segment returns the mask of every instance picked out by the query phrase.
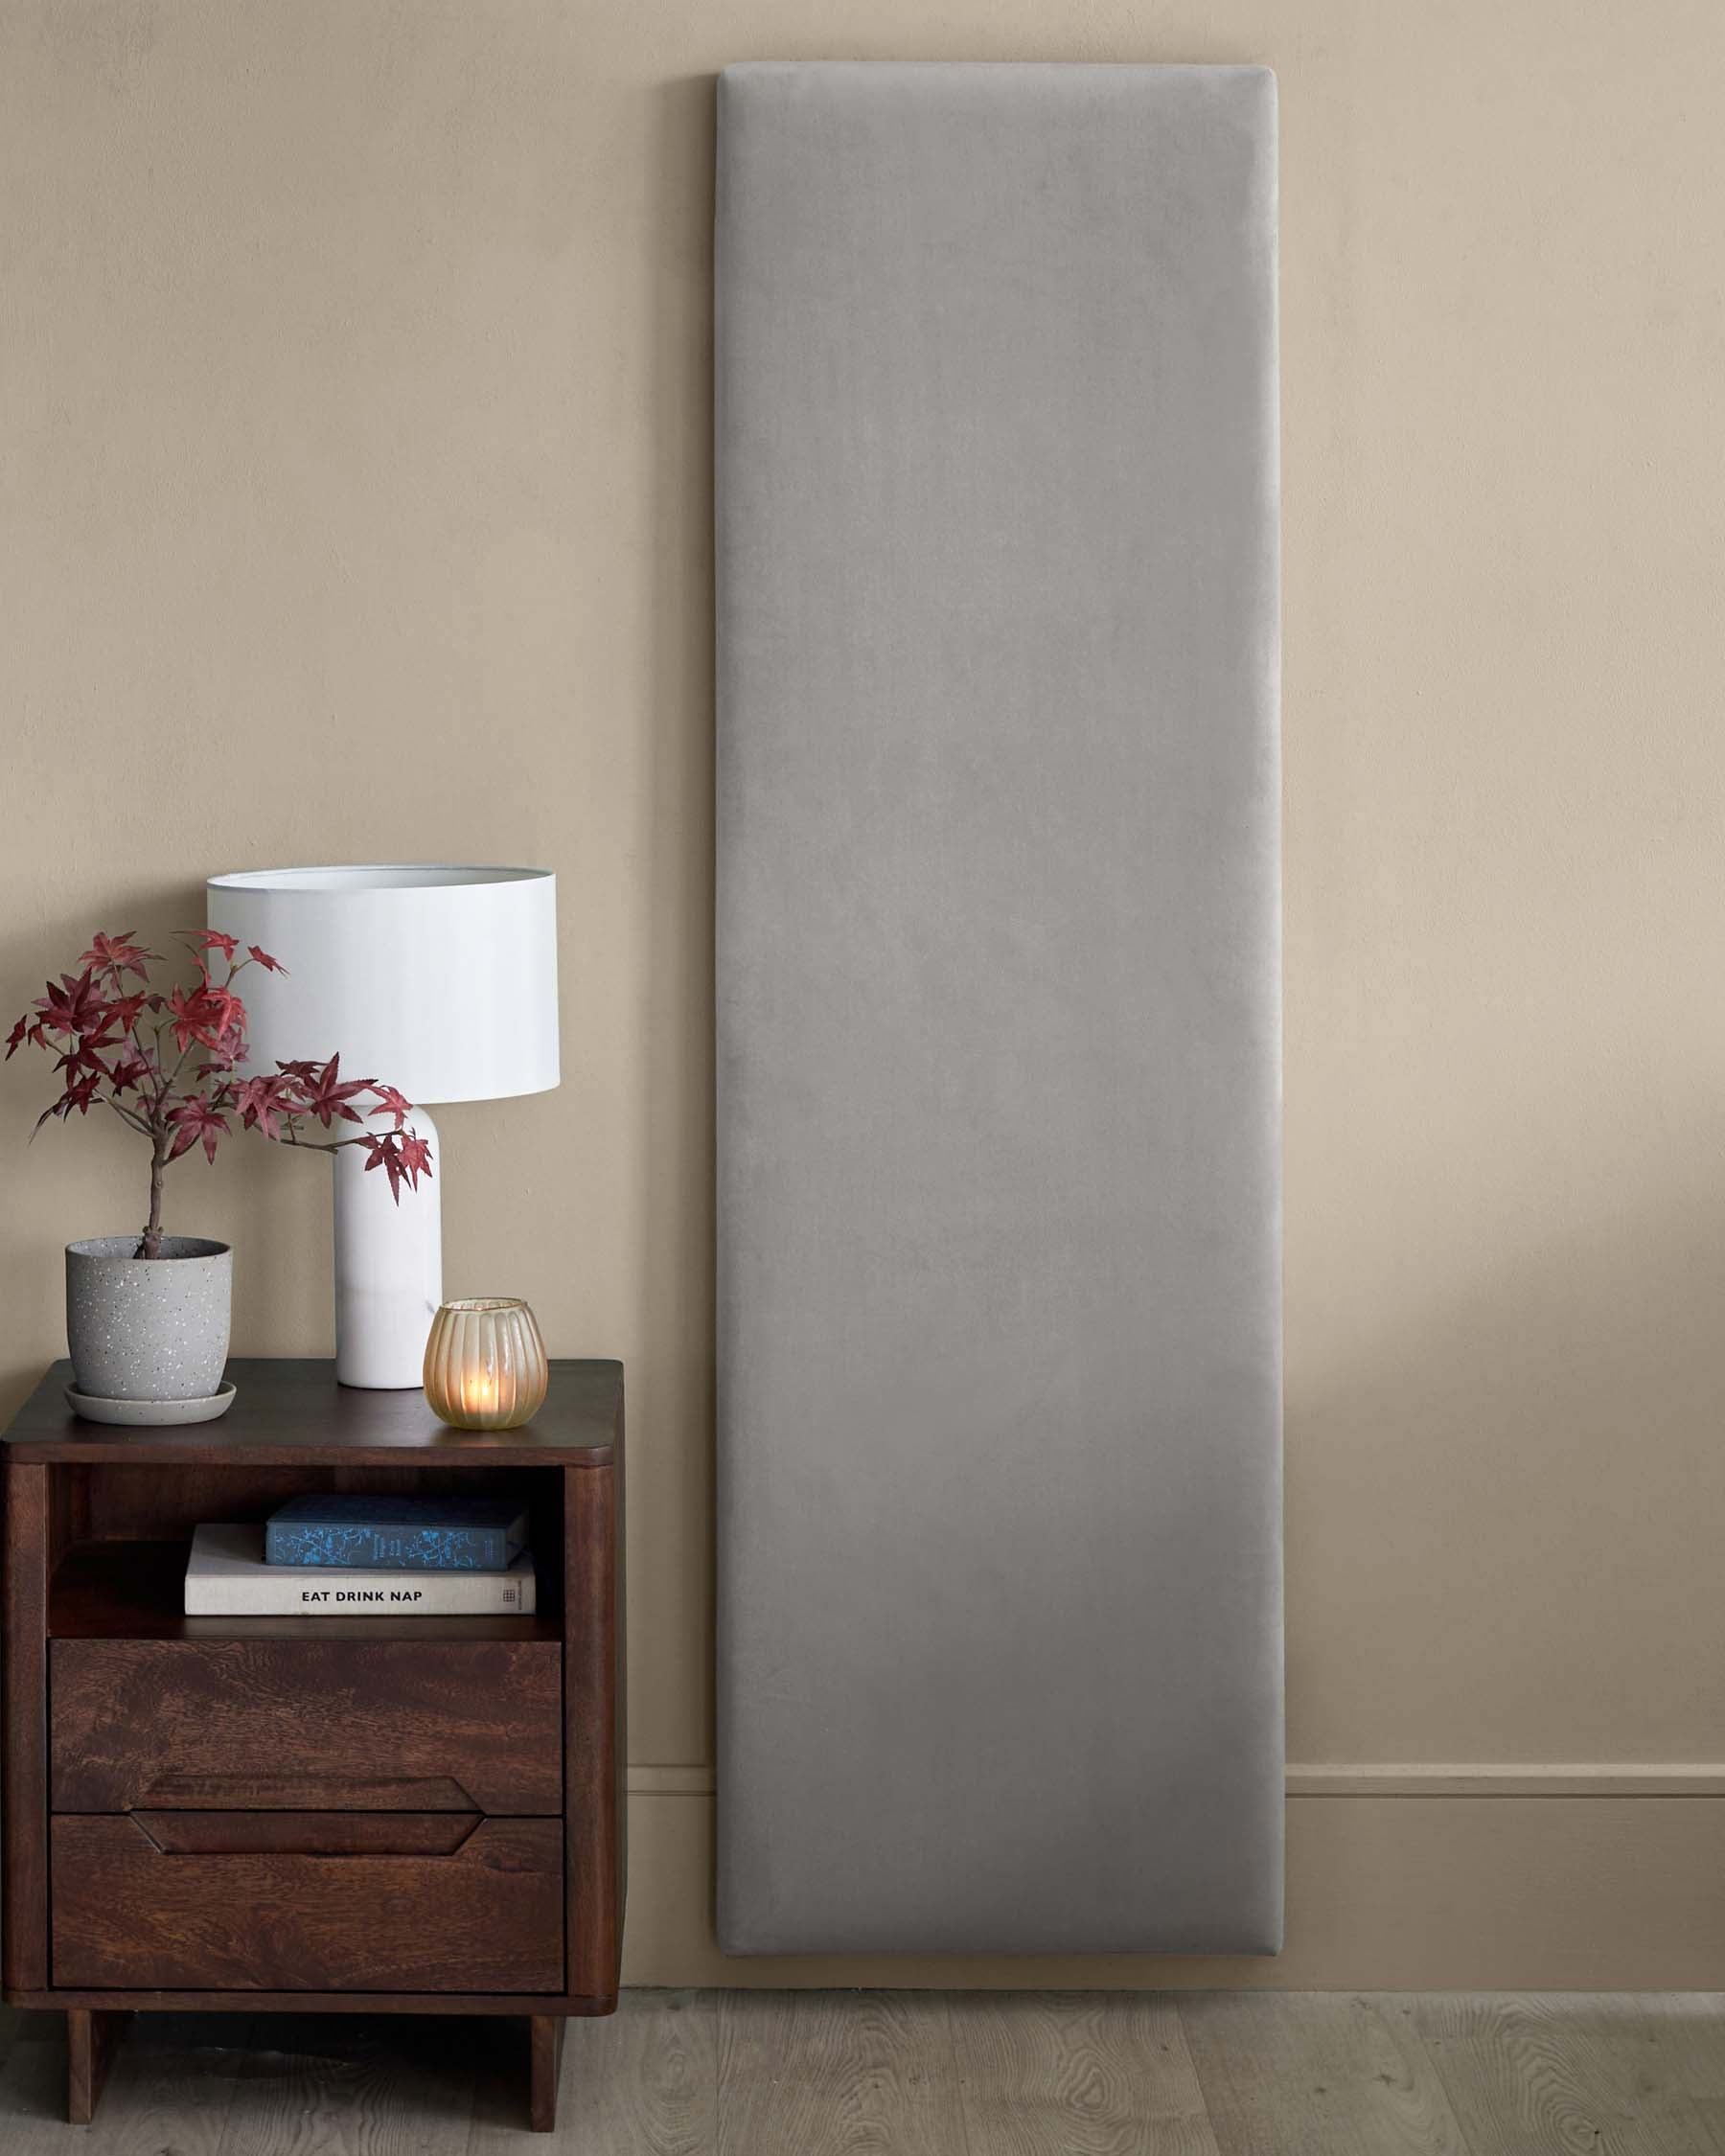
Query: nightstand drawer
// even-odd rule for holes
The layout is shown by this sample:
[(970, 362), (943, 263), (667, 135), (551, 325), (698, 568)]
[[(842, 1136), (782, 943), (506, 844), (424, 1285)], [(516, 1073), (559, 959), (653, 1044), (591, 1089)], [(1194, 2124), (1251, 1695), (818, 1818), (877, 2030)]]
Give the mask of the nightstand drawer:
[(562, 1829), (555, 1820), (403, 1816), (205, 1812), (58, 1817), (52, 1821), (52, 1982), (62, 1987), (284, 1991), (558, 1993), (564, 1979)]
[(69, 1639), (50, 1642), (50, 1806), (60, 1813), (117, 1813), (150, 1806), (164, 1810), (466, 1811), (500, 1815), (556, 1815), (562, 1810), (562, 1658), (557, 1640), (199, 1640)]

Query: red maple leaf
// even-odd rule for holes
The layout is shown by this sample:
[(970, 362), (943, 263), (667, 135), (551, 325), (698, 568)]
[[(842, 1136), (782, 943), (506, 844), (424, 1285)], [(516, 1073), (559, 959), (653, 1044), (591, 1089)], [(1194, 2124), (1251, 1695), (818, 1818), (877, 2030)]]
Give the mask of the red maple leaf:
[(129, 1031), (136, 1023), (149, 999), (142, 992), (124, 996), (116, 996), (107, 1005), (109, 1017), (126, 1031)]
[(280, 1073), (251, 1076), (235, 1089), (234, 1104), (239, 1111), (243, 1127), (261, 1129), (265, 1138), (276, 1139), (280, 1135), (279, 1122), (294, 1113), (300, 1105), (295, 1085), (291, 1079)]
[(400, 1135), (391, 1132), (380, 1135), (367, 1134), (361, 1141), (368, 1151), (365, 1172), (383, 1166), (389, 1181), (392, 1198), (399, 1206), (401, 1187), (404, 1181), (416, 1189), (419, 1174), (429, 1174), (429, 1146), (412, 1134)]
[(201, 987), (188, 995), (185, 989), (175, 986), (169, 999), (170, 1023), (182, 1054), (196, 1040), (209, 1046), (214, 1044), (213, 1015), (205, 1003), (206, 990)]
[(247, 947), (249, 957), (268, 971), (274, 973), (286, 974), (288, 970), (275, 958), (254, 944)]
[(55, 1068), (67, 1074), (67, 1084), (71, 1084), (80, 1071), (90, 1071), (105, 1077), (106, 1069), (97, 1050), (113, 1044), (111, 1040), (93, 1035), (74, 1039), (65, 1050), (56, 1058)]
[(385, 1168), (393, 1200), (399, 1206), (400, 1185), (404, 1174), (395, 1133), (380, 1135), (367, 1134), (361, 1141), (367, 1150), (366, 1173), (381, 1166)]
[(188, 939), (189, 944), (196, 950), (203, 952), (218, 949), (231, 965), (238, 946), (238, 939), (230, 934), (206, 929), (196, 932)]
[(33, 1021), (28, 1013), (18, 1019), (9, 1037), (6, 1051), (6, 1061), (10, 1058), (27, 1039), (35, 1044), (40, 1044), (42, 1037), (39, 1021)]
[(182, 1054), (195, 1042), (219, 1053), (232, 1050), (242, 1037), (245, 1019), (244, 1007), (239, 997), (206, 982), (190, 993), (176, 986), (169, 999), (170, 1024)]
[(43, 1014), (41, 1023), (48, 1030), (80, 1034), (97, 1029), (104, 1007), (88, 970), (77, 977), (62, 974), (60, 988), (45, 982), (46, 995), (36, 1000), (35, 1009)]
[(125, 1030), (117, 1024), (110, 1006), (104, 1005), (99, 1008), (96, 1021), (80, 1037), (80, 1045), (87, 1057), (91, 1051), (113, 1046), (123, 1039)]
[(218, 1138), (230, 1130), (226, 1118), (208, 1101), (196, 1096), (185, 1101), (172, 1112), (170, 1120), (178, 1127), (169, 1156), (170, 1160), (176, 1159), (201, 1139), (208, 1160), (214, 1163)]
[(394, 1087), (373, 1082), (372, 1089), (378, 1104), (372, 1112), (379, 1115), (387, 1114), (393, 1115), (396, 1129), (400, 1131), (413, 1104)]
[(400, 1142), (402, 1163), (412, 1185), (416, 1190), (420, 1175), (430, 1178), (432, 1154), (429, 1143), (410, 1130), (402, 1135)]
[(117, 1092), (138, 1089), (153, 1075), (150, 1066), (140, 1057), (134, 1054), (123, 1058), (108, 1069), (109, 1083)]
[(99, 1068), (74, 1083), (68, 1083), (60, 1097), (38, 1116), (32, 1135), (51, 1118), (66, 1119), (74, 1108), (86, 1116), (105, 1074)]
[(147, 962), (160, 955), (136, 945), (131, 939), (136, 931), (126, 930), (110, 933), (98, 932), (93, 938), (91, 946), (80, 958), (80, 965), (110, 975), (110, 985), (118, 989), (122, 975), (127, 972), (135, 973), (141, 979), (147, 977)]
[(242, 1054), (247, 1020), (246, 1008), (241, 998), (224, 989), (211, 989), (208, 994), (219, 1004), (222, 1014), (219, 1025), (218, 1046), (230, 1056)]
[[(375, 1082), (370, 1078), (339, 1083), (339, 1053), (320, 1068), (307, 1066), (304, 1080), (306, 1096), (305, 1110), (328, 1129), (335, 1118), (359, 1123), (362, 1116), (346, 1104), (356, 1095), (374, 1088)], [(301, 1076), (300, 1067), (285, 1067), (295, 1076)]]

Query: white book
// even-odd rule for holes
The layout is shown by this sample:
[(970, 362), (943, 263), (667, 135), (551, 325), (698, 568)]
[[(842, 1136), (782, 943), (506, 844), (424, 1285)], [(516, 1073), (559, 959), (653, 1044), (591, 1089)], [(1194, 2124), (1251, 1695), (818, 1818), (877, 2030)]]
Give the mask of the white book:
[(271, 1565), (265, 1559), (265, 1531), (263, 1525), (216, 1524), (196, 1527), (185, 1581), (184, 1612), (197, 1616), (378, 1616), (526, 1615), (536, 1611), (536, 1579), (531, 1553), (524, 1550), (505, 1571), (400, 1571)]

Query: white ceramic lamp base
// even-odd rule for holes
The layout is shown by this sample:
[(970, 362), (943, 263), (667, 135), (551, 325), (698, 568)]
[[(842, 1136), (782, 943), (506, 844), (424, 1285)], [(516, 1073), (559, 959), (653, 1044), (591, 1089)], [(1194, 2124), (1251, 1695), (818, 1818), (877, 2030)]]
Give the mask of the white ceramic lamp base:
[(429, 1326), (442, 1300), (440, 1182), (442, 1160), (437, 1132), (426, 1112), (416, 1105), (408, 1122), (433, 1147), (433, 1177), (421, 1177), (417, 1189), (403, 1188), (397, 1204), (383, 1168), (367, 1171), (365, 1148), (349, 1145), (334, 1155), (334, 1267), (337, 1382), (345, 1386), (374, 1389), (420, 1388)]

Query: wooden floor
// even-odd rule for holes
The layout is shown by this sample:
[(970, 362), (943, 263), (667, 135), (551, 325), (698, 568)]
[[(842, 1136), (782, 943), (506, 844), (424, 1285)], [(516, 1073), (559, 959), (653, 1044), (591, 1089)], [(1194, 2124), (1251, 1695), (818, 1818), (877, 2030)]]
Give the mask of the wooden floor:
[(58, 2017), (28, 2016), (0, 2041), (0, 2152), (19, 2156), (482, 2156), (549, 2148), (577, 2156), (1725, 2156), (1725, 1996), (635, 1992), (613, 2021), (572, 2025), (564, 2053), (560, 2131), (551, 2139), (523, 2131), (525, 2036), (515, 2023), (300, 2017), (143, 2017), (133, 2024), (93, 2128), (60, 2123), (65, 2056)]

